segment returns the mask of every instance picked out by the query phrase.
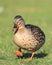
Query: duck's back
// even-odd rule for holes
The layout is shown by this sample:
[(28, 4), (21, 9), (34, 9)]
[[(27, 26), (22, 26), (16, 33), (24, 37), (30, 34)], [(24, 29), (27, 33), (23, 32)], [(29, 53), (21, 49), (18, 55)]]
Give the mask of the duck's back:
[(32, 34), (33, 36), (34, 34), (34, 38), (39, 42), (37, 46), (37, 49), (36, 50), (40, 48), (45, 42), (45, 35), (43, 31), (38, 27), (30, 24), (25, 25), (26, 28), (31, 30)]

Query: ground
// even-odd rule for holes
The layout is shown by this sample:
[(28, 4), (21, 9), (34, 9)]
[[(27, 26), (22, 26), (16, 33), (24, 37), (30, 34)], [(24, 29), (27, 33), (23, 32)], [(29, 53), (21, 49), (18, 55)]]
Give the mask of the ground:
[[(52, 0), (0, 0), (0, 65), (52, 65)], [(46, 42), (45, 43), (40, 50), (37, 51), (32, 61), (26, 62), (22, 62), (20, 61), (24, 58), (27, 58), (28, 55), (29, 57), (29, 54), (26, 55), (22, 58), (18, 58), (17, 56), (12, 53), (18, 49), (18, 47), (14, 44), (13, 39), (13, 33), (12, 29), (14, 20), (14, 16), (17, 16), (15, 15), (19, 15), (23, 16), (24, 20), (25, 19), (27, 25), (28, 23), (33, 24), (39, 26), (44, 32), (46, 36)], [(24, 53), (27, 53), (25, 52), (27, 51), (23, 50)]]

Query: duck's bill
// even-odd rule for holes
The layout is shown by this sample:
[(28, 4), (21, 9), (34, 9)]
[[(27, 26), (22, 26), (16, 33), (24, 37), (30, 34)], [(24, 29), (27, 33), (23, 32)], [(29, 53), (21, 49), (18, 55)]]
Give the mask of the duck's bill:
[(17, 26), (15, 24), (12, 30), (14, 34), (17, 29)]

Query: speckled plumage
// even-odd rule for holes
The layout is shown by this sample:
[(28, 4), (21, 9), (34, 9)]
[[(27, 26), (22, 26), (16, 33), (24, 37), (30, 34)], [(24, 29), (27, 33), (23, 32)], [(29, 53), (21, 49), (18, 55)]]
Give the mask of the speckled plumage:
[(25, 22), (23, 18), (21, 17), (23, 16), (17, 15), (19, 16), (15, 16), (14, 21), (14, 28), (13, 26), (14, 34), (14, 38), (13, 36), (15, 44), (19, 47), (19, 50), (14, 53), (19, 56), (23, 56), (23, 54), (21, 50), (22, 49), (24, 49), (28, 51), (32, 52), (32, 54), (29, 60), (31, 60), (33, 57), (35, 53), (35, 51), (36, 51), (42, 47), (42, 46), (45, 42), (45, 35), (43, 31), (37, 26), (30, 24), (25, 24)]
[(43, 31), (37, 26), (29, 24), (25, 25), (26, 28), (31, 30), (32, 35), (34, 35), (34, 37), (36, 40), (37, 41), (39, 42), (35, 44), (37, 44), (35, 50), (34, 48), (35, 51), (39, 49), (45, 42), (45, 35)]
[[(43, 31), (38, 27), (30, 24), (25, 24), (23, 18), (20, 16), (16, 16), (15, 19), (14, 24), (14, 28), (15, 28), (17, 29), (13, 32), (15, 32), (14, 37), (14, 41), (16, 45), (23, 49), (25, 49), (29, 51), (36, 51), (37, 50), (44, 44), (45, 40), (45, 35)], [(19, 24), (18, 25), (18, 23), (19, 23)], [(23, 23), (24, 23), (24, 24), (23, 25)]]

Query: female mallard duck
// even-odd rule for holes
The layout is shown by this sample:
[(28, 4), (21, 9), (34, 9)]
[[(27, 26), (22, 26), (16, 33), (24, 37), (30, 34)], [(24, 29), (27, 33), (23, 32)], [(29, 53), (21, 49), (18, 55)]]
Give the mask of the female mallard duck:
[(14, 21), (14, 28), (13, 26), (14, 34), (14, 40), (15, 44), (19, 47), (19, 50), (14, 53), (19, 56), (23, 56), (23, 52), (22, 54), (21, 49), (24, 49), (29, 51), (32, 52), (32, 56), (29, 58), (32, 59), (35, 53), (35, 50), (36, 52), (39, 48), (40, 50), (40, 47), (44, 44), (45, 40), (45, 35), (43, 31), (38, 27), (30, 24), (25, 25), (25, 22), (23, 18), (21, 17), (23, 16), (17, 15), (19, 16), (15, 16)]

